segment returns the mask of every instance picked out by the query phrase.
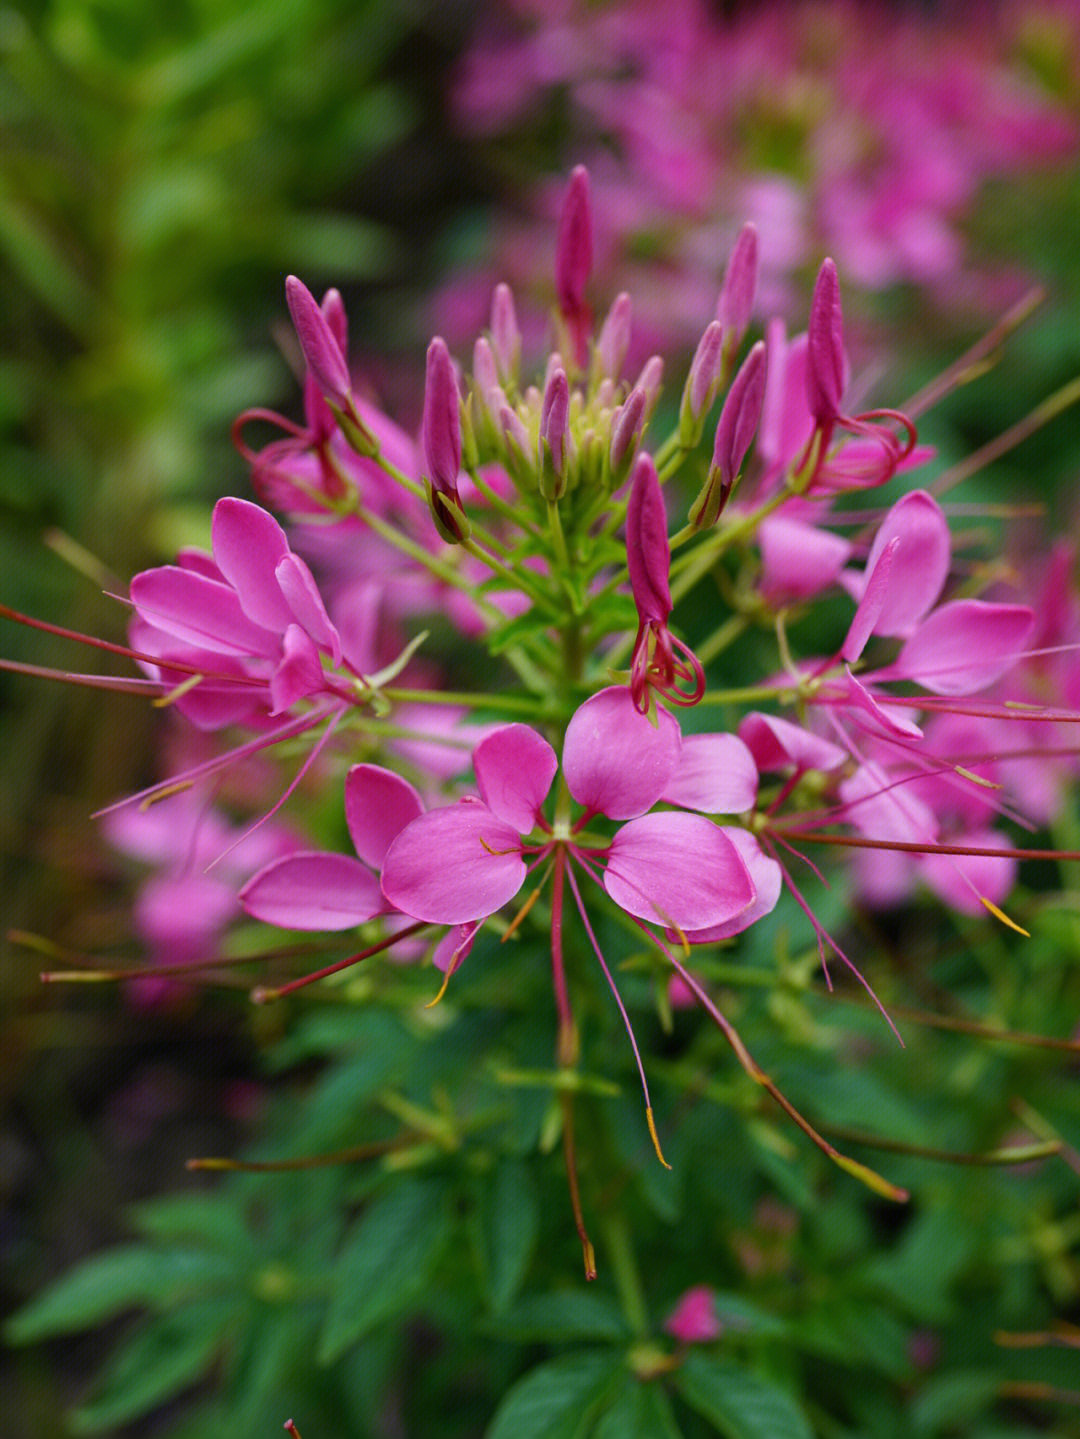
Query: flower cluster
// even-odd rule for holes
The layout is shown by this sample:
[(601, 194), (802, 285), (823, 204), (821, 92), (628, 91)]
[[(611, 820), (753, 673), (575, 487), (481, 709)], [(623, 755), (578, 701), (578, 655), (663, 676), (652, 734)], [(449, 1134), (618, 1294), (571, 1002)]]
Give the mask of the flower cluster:
[[(659, 10), (638, 0), (551, 4), (519, 0), (496, 9), (503, 24), (480, 31), (459, 70), (453, 101), (461, 131), (506, 147), (554, 112), (594, 172), (602, 224), (596, 239), (600, 262), (632, 283), (644, 337), (667, 348), (692, 343), (717, 254), (748, 217), (761, 229), (761, 296), (766, 311), (791, 305), (794, 279), (824, 251), (835, 256), (847, 283), (873, 290), (908, 283), (934, 294), (946, 309), (960, 301), (985, 314), (1016, 281), (978, 265), (967, 236), (985, 183), (1072, 160), (1078, 143), (1075, 117), (1042, 77), (1049, 68), (1075, 66), (1078, 18), (1075, 5), (934, 7), (934, 15), (906, 13), (904, 7), (809, 0), (737, 7), (733, 16), (699, 0), (680, 0)], [(551, 294), (550, 277), (537, 267), (520, 222), (495, 228), (489, 273), (511, 278), (519, 292), (542, 302)], [(484, 301), (486, 274), (456, 275), (436, 303), (436, 321), (456, 338), (475, 326)], [(559, 202), (554, 187), (543, 180), (522, 200), (535, 214), (549, 219)]]
[[(903, 493), (887, 510), (836, 506), (931, 463), (904, 410), (851, 406), (837, 267), (821, 264), (805, 333), (789, 339), (780, 318), (743, 351), (760, 269), (756, 231), (742, 231), (676, 403), (664, 404), (660, 356), (625, 376), (635, 310), (620, 292), (597, 326), (590, 303), (594, 216), (589, 174), (579, 166), (564, 193), (556, 247), (552, 345), (535, 382), (527, 379), (513, 293), (501, 284), (465, 375), (442, 338), (431, 340), (418, 444), (353, 391), (341, 299), (331, 290), (320, 304), (296, 278), (286, 292), (307, 369), (303, 424), (252, 410), (236, 426), (256, 491), (289, 525), (251, 501), (225, 498), (214, 508), (211, 552), (192, 550), (131, 580), (131, 650), (144, 678), (116, 684), (153, 693), (203, 733), (243, 733), (142, 795), (170, 819), (154, 825), (120, 805), (110, 821), (115, 842), (155, 860), (183, 860), (174, 903), (209, 907), (198, 925), (176, 926), (184, 951), (218, 933), (238, 903), (250, 917), (293, 931), (362, 931), (365, 948), (345, 961), (255, 994), (265, 1002), (382, 951), (434, 960), (444, 994), (488, 924), (501, 935), (541, 933), (553, 973), (557, 1064), (572, 1072), (579, 1056), (573, 973), (595, 959), (634, 1049), (652, 1142), (663, 1160), (645, 1067), (596, 919), (600, 913), (644, 937), (655, 966), (720, 1027), (742, 1065), (833, 1159), (886, 1195), (900, 1192), (826, 1143), (758, 1067), (706, 985), (696, 957), (762, 921), (788, 892), (813, 929), (820, 951), (859, 971), (818, 919), (792, 864), (813, 843), (855, 853), (854, 882), (868, 904), (893, 905), (921, 885), (955, 911), (1020, 926), (1004, 912), (1020, 855), (1002, 824), (1024, 819), (1041, 733), (1075, 723), (1075, 665), (1061, 661), (1078, 627), (1062, 550), (1041, 601), (1042, 630), (1025, 598), (964, 571), (932, 485)], [(212, 809), (212, 781), (243, 760), (286, 744), (295, 773), (248, 831), (232, 830)], [(262, 826), (303, 782), (339, 799), (356, 855), (303, 846)], [(590, 1273), (593, 1262), (578, 1195), (569, 1107), (563, 1130), (576, 1220)], [(244, 842), (203, 899), (191, 866), (212, 864)], [(243, 438), (252, 421), (276, 423), (285, 435), (254, 451)], [(1042, 786), (1031, 818), (1052, 815), (1053, 793)]]

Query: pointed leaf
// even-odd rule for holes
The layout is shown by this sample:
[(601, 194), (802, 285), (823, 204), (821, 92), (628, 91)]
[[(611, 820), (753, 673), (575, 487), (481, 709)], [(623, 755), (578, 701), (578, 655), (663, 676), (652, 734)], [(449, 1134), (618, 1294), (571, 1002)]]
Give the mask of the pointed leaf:
[(332, 1364), (359, 1339), (379, 1325), (409, 1310), (427, 1286), (446, 1231), (442, 1184), (410, 1179), (399, 1182), (372, 1202), (348, 1236), (335, 1266), (333, 1296), (315, 1359), (320, 1364)]
[(622, 1356), (607, 1351), (583, 1350), (543, 1364), (525, 1376), (505, 1395), (485, 1439), (573, 1439), (580, 1433), (583, 1415), (602, 1398), (604, 1391), (622, 1368)]
[(727, 1439), (813, 1439), (813, 1431), (792, 1397), (783, 1389), (747, 1370), (708, 1354), (695, 1352), (689, 1355), (676, 1377), (676, 1385), (683, 1398)]

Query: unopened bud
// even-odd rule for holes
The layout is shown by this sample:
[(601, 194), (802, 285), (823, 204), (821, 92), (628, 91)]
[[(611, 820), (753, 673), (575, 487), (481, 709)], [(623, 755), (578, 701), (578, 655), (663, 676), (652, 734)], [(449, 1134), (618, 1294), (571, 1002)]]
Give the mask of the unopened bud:
[(766, 353), (764, 341), (758, 341), (751, 349), (739, 370), (725, 399), (715, 437), (713, 460), (704, 485), (688, 512), (690, 525), (699, 530), (714, 524), (725, 506), (738, 479), (743, 460), (756, 432), (760, 420), (765, 391), (766, 373)]
[(555, 269), (556, 291), (559, 306), (564, 316), (575, 316), (583, 310), (585, 289), (592, 268), (593, 250), (593, 236), (588, 171), (579, 164), (572, 173), (559, 218), (557, 237)]
[(630, 295), (623, 291), (615, 299), (601, 327), (596, 346), (596, 359), (599, 376), (617, 380), (621, 372), (630, 342), (632, 307)]
[(687, 377), (680, 408), (679, 427), (680, 442), (687, 447), (695, 445), (701, 436), (705, 416), (714, 399), (718, 385), (723, 335), (719, 322), (714, 320), (706, 329), (699, 343)]
[(670, 552), (665, 504), (654, 462), (650, 454), (642, 453), (634, 464), (626, 518), (627, 563), (634, 601), (641, 621), (665, 624), (671, 612), (672, 606), (669, 584)]
[(838, 280), (835, 265), (831, 258), (826, 258), (819, 272), (812, 297), (807, 334), (807, 369), (806, 384), (808, 407), (818, 427), (829, 425), (839, 416), (844, 382), (844, 362), (842, 316)]
[(453, 363), (446, 345), (440, 336), (431, 341), (427, 352), (425, 389), (422, 422), (422, 442), (428, 476), (435, 491), (457, 498), (456, 487), (462, 460), (462, 441), (459, 391)]
[(491, 345), (486, 337), (481, 336), (475, 341), (473, 356), (473, 377), (475, 389), (489, 413), (494, 414), (490, 396), (500, 388), (496, 364)]
[(347, 318), (342, 297), (336, 287), (327, 290), (321, 303), (321, 311), (343, 355), (348, 356), (348, 335)]
[(628, 473), (645, 427), (648, 398), (643, 388), (635, 387), (614, 416), (611, 428), (611, 440), (609, 456), (613, 482), (616, 488), (622, 483)]
[(742, 228), (732, 250), (722, 284), (715, 316), (723, 329), (726, 345), (736, 350), (750, 320), (756, 288), (758, 271), (758, 237), (756, 227), (750, 222)]
[(305, 361), (326, 399), (343, 410), (348, 407), (351, 388), (351, 380), (344, 355), (329, 323), (308, 288), (295, 275), (286, 278), (286, 296), (289, 309)]
[(546, 385), (541, 411), (539, 431), (540, 488), (547, 499), (558, 499), (565, 492), (569, 437), (570, 392), (565, 370), (555, 369)]
[(430, 480), (426, 480), (425, 485), (428, 501), (435, 524), (442, 538), (450, 544), (461, 544), (469, 538), (470, 526), (456, 491), (452, 494), (443, 493), (433, 487)]
[(508, 285), (501, 283), (496, 286), (493, 296), (491, 315), (491, 341), (494, 355), (503, 383), (515, 380), (520, 362), (522, 339), (518, 326), (512, 293)]
[(633, 388), (640, 388), (646, 395), (646, 422), (651, 415), (659, 398), (662, 387), (664, 365), (662, 357), (654, 354), (646, 362)]

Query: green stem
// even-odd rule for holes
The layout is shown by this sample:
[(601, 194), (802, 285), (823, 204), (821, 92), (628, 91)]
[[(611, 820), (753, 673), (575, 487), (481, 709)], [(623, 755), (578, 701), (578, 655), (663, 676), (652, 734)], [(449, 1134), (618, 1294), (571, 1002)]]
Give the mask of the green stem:
[(605, 1215), (602, 1227), (616, 1288), (624, 1315), (635, 1336), (646, 1337), (649, 1332), (648, 1314), (644, 1291), (628, 1225), (622, 1212), (612, 1211)]
[(735, 614), (730, 616), (700, 644), (695, 647), (695, 653), (703, 666), (728, 647), (745, 632), (751, 621), (744, 614)]

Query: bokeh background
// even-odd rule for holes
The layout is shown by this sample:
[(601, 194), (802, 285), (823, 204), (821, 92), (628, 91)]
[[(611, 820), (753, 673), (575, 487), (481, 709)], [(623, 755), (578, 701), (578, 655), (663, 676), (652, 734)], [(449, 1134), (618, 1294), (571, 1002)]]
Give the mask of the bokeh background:
[[(551, 228), (567, 170), (589, 163), (597, 208), (597, 290), (633, 290), (639, 351), (688, 355), (712, 312), (723, 263), (740, 224), (754, 218), (762, 235), (761, 316), (780, 312), (798, 330), (821, 255), (837, 258), (855, 369), (909, 395), (1035, 285), (1047, 298), (996, 368), (931, 414), (924, 432), (949, 465), (1020, 420), (1080, 369), (1080, 4), (1067, 0), (951, 5), (634, 3), (630, 0), (449, 0), (193, 0), (163, 9), (130, 0), (44, 0), (0, 7), (0, 601), (15, 609), (121, 641), (125, 610), (111, 598), (136, 570), (206, 537), (213, 498), (249, 491), (228, 431), (240, 409), (267, 404), (297, 413), (296, 361), (282, 300), (285, 273), (344, 292), (358, 377), (407, 430), (419, 423), (423, 346), (436, 328), (466, 357), (498, 278), (513, 281), (528, 343), (538, 348), (552, 296)], [(162, 719), (133, 699), (3, 675), (0, 679), (0, 890), (6, 937), (0, 987), (0, 1305), (11, 1310), (79, 1259), (125, 1237), (133, 1202), (207, 1181), (182, 1171), (187, 1155), (235, 1149), (260, 1129), (274, 1090), (263, 1063), (281, 1024), (227, 992), (141, 1005), (127, 987), (41, 987), (37, 973), (66, 951), (137, 958), (130, 906), (140, 871), (88, 818), (95, 808), (153, 778)], [(1006, 1279), (1032, 1331), (1056, 1318), (1080, 1320), (1080, 1217), (1075, 1173), (1031, 1179), (1040, 1225), (1025, 1253), (983, 1265), (946, 1236), (922, 1234), (932, 1268), (936, 1245), (969, 1286), (935, 1291), (926, 1307), (942, 1331), (962, 1328), (964, 1302), (989, 1309)], [(5, 1427), (14, 1435), (61, 1436), (121, 1329), (113, 1320), (76, 1337), (0, 1352)], [(981, 474), (965, 501), (1046, 505), (1058, 534), (1074, 523), (1080, 435), (1068, 413)], [(1025, 1009), (1009, 955), (989, 965), (1001, 1023), (1067, 1032), (1080, 942), (1065, 904), (1024, 961), (1039, 980)], [(964, 1091), (971, 1131), (1020, 1084), (1013, 1071), (994, 1067), (972, 1046), (877, 1078), (879, 1105), (965, 1063), (979, 1074)], [(1070, 1434), (1080, 1409), (1021, 1395), (993, 1421), (951, 1419), (947, 1391), (921, 1433)], [(125, 673), (124, 662), (5, 622), (2, 653), (19, 661)], [(781, 1276), (794, 1209), (758, 1209), (750, 1265)], [(800, 1250), (807, 1285), (843, 1266), (846, 1251), (816, 1235)], [(1049, 1091), (1076, 1084), (1076, 1061), (1060, 1054), (1036, 1079)], [(371, 1434), (481, 1433), (468, 1419), (438, 1430), (384, 1419)], [(1006, 535), (1010, 560), (1021, 564), (1039, 521), (1018, 516)], [(149, 1435), (184, 1417), (181, 1404), (113, 1431)], [(326, 1404), (324, 1437), (349, 1433), (345, 1400)], [(920, 935), (918, 963), (959, 942), (950, 932)], [(863, 1256), (895, 1238), (875, 1221), (862, 1226)], [(904, 1361), (942, 1378), (930, 1325), (924, 1354)], [(987, 1185), (965, 1191), (976, 1208), (1000, 1202)], [(962, 1389), (963, 1358), (944, 1374)], [(894, 1247), (896, 1293), (908, 1283)], [(1066, 1366), (1044, 1381), (1068, 1389)]]

